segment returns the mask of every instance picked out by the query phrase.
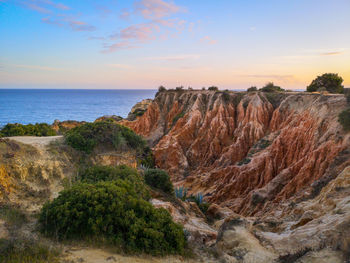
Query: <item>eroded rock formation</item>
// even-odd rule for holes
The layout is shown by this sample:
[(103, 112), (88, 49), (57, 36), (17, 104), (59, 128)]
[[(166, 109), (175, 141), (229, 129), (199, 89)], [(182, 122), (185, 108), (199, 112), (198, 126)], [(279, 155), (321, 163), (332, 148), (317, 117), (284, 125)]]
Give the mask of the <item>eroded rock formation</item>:
[(299, 195), (303, 196), (311, 191), (310, 185), (324, 176), (337, 156), (349, 145), (348, 135), (345, 135), (337, 121), (338, 114), (346, 105), (345, 97), (341, 95), (324, 96), (316, 94), (288, 93), (253, 93), (194, 91), (171, 92), (167, 91), (159, 94), (143, 116), (132, 122), (122, 122), (144, 136), (153, 144), (156, 164), (170, 173), (176, 185), (185, 185), (192, 193), (203, 192), (208, 201), (229, 207), (239, 214), (254, 215), (269, 207), (271, 203), (279, 202)]
[(342, 127), (338, 122), (338, 114), (347, 107), (344, 95), (329, 95), (302, 93), (267, 93), (255, 92), (249, 93), (202, 91), (168, 91), (159, 93), (144, 115), (131, 122), (122, 122), (147, 138), (153, 146), (156, 164), (169, 172), (175, 185), (188, 187), (190, 193), (203, 193), (207, 201), (213, 204), (206, 214), (214, 220), (213, 226), (218, 232), (215, 248), (220, 257), (228, 262), (342, 262), (350, 257), (349, 221), (350, 211), (348, 206), (349, 186), (350, 148), (349, 134), (343, 131)]

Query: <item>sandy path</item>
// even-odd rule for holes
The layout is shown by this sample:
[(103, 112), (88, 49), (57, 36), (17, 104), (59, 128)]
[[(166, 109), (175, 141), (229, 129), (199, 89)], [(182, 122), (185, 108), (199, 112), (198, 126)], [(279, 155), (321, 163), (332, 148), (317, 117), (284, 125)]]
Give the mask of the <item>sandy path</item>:
[(191, 259), (187, 260), (180, 257), (169, 256), (169, 257), (160, 258), (148, 256), (139, 256), (141, 257), (133, 256), (125, 256), (108, 252), (101, 249), (83, 248), (78, 249), (73, 249), (69, 251), (66, 255), (66, 259), (74, 262), (95, 263), (155, 263), (194, 263), (199, 262)]
[(63, 136), (48, 136), (44, 137), (28, 136), (16, 136), (12, 137), (7, 137), (7, 139), (13, 140), (21, 143), (28, 144), (29, 144), (36, 147), (43, 148), (48, 145), (52, 142), (56, 140), (59, 140), (63, 138)]

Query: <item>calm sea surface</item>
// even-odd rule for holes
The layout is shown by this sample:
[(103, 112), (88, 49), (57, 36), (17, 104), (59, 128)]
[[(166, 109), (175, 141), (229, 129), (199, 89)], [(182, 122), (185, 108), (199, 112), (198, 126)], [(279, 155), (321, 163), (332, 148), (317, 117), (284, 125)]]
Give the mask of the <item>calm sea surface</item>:
[(62, 120), (94, 121), (97, 118), (104, 115), (117, 115), (126, 117), (133, 105), (142, 100), (154, 97), (156, 90), (42, 90), (0, 89), (0, 126), (10, 123), (20, 123), (24, 124), (41, 122), (45, 122), (51, 124), (55, 119)]

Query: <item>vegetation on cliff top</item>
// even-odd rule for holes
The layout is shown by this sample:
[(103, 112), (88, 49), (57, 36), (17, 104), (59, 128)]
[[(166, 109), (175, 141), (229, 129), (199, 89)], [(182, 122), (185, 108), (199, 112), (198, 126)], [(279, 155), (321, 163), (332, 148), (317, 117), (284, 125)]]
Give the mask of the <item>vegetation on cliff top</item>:
[(260, 91), (265, 92), (279, 92), (286, 91), (280, 87), (275, 85), (273, 82), (270, 82), (268, 83), (263, 87), (260, 89)]
[(147, 145), (143, 138), (135, 133), (130, 129), (124, 126), (114, 123), (101, 121), (103, 122), (87, 123), (69, 130), (65, 135), (66, 143), (75, 149), (84, 152), (88, 154), (92, 153), (96, 146), (122, 151), (129, 150), (136, 150), (140, 163), (148, 167), (154, 167), (154, 162), (151, 150)]
[(49, 236), (62, 240), (66, 239), (85, 240), (101, 240), (131, 253), (148, 253), (156, 255), (183, 253), (186, 243), (182, 226), (174, 223), (169, 213), (163, 208), (155, 209), (148, 201), (144, 194), (135, 183), (144, 184), (140, 177), (136, 177), (136, 171), (125, 167), (109, 168), (95, 167), (88, 170), (80, 177), (84, 180), (61, 192), (57, 198), (43, 206), (39, 220), (42, 232)]
[(326, 73), (320, 76), (319, 76), (315, 79), (312, 82), (308, 87), (307, 85), (307, 91), (309, 92), (313, 92), (321, 90), (319, 89), (324, 89), (329, 92), (332, 93), (344, 93), (344, 87), (342, 84), (343, 80), (342, 77), (337, 74), (333, 73)]
[(0, 131), (0, 137), (22, 136), (54, 136), (56, 135), (56, 131), (52, 129), (50, 125), (45, 123), (28, 124), (28, 125), (19, 124), (15, 123), (17, 124), (8, 124), (3, 127)]

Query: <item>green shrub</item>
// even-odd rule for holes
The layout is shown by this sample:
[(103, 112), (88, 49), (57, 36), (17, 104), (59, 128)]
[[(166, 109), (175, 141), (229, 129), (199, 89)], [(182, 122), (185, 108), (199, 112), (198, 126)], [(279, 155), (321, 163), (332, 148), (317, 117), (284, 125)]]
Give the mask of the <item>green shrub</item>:
[(219, 90), (218, 87), (214, 86), (208, 87), (208, 90), (211, 91), (218, 91)]
[(59, 259), (60, 251), (45, 244), (32, 242), (34, 240), (15, 240), (17, 239), (12, 240), (0, 239), (0, 262), (3, 263), (57, 263), (61, 262)]
[(169, 213), (164, 208), (156, 209), (150, 203), (140, 197), (135, 190), (131, 182), (120, 179), (115, 181), (105, 182), (99, 182), (95, 184), (82, 183), (74, 185), (71, 189), (62, 191), (57, 198), (43, 206), (39, 220), (44, 234), (61, 239), (87, 239), (103, 237), (106, 242), (121, 247), (127, 252), (148, 253), (158, 255), (178, 253), (183, 253), (186, 242), (182, 226), (173, 222)]
[(247, 92), (254, 92), (258, 90), (257, 87), (253, 86), (249, 88), (248, 87)]
[(96, 183), (102, 181), (125, 180), (129, 181), (133, 185), (135, 190), (143, 199), (148, 200), (150, 199), (150, 195), (148, 190), (146, 188), (144, 182), (143, 177), (141, 177), (136, 169), (129, 167), (125, 165), (120, 165), (115, 167), (109, 166), (95, 166), (89, 167), (84, 170), (79, 171), (79, 178), (82, 182), (89, 183)]
[(4, 220), (9, 226), (13, 226), (17, 228), (20, 228), (23, 224), (27, 222), (27, 218), (25, 214), (19, 209), (17, 207), (6, 205), (0, 205), (0, 219)]
[(317, 91), (322, 88), (325, 88), (328, 92), (333, 93), (344, 93), (344, 86), (342, 86), (343, 79), (338, 74), (332, 73), (326, 73), (320, 76), (319, 76), (315, 79), (312, 82), (308, 87), (307, 85), (307, 91), (309, 92), (313, 92)]
[(270, 83), (267, 83), (264, 87), (260, 89), (260, 91), (265, 92), (281, 92), (285, 90), (280, 87), (273, 84), (275, 83), (271, 82), (268, 82)]
[(123, 149), (127, 147), (134, 149), (143, 151), (143, 149), (147, 146), (144, 140), (130, 129), (124, 126), (115, 123), (105, 122), (96, 122), (94, 123), (87, 123), (69, 130), (65, 135), (65, 137), (67, 144), (76, 149), (87, 153), (91, 153), (97, 144), (101, 144), (105, 146), (113, 147), (117, 150)]
[(225, 103), (226, 103), (230, 102), (230, 98), (231, 98), (230, 94), (228, 90), (225, 90), (222, 94), (222, 98)]
[(56, 135), (56, 131), (51, 128), (51, 126), (45, 123), (28, 124), (28, 125), (19, 124), (15, 123), (17, 124), (8, 124), (3, 127), (0, 132), (0, 137), (21, 136), (54, 136)]
[(174, 192), (173, 185), (167, 172), (163, 170), (157, 169), (147, 169), (145, 172), (145, 182), (149, 185), (153, 187), (161, 190), (166, 193), (171, 194)]
[(166, 88), (165, 87), (161, 85), (160, 87), (159, 85), (158, 92), (160, 92), (166, 91)]
[(176, 87), (175, 90), (178, 91), (183, 91), (184, 89), (184, 87), (182, 86), (178, 86), (180, 87)]
[(343, 127), (345, 131), (350, 131), (350, 108), (349, 108), (345, 110), (340, 113), (339, 116), (338, 120)]

